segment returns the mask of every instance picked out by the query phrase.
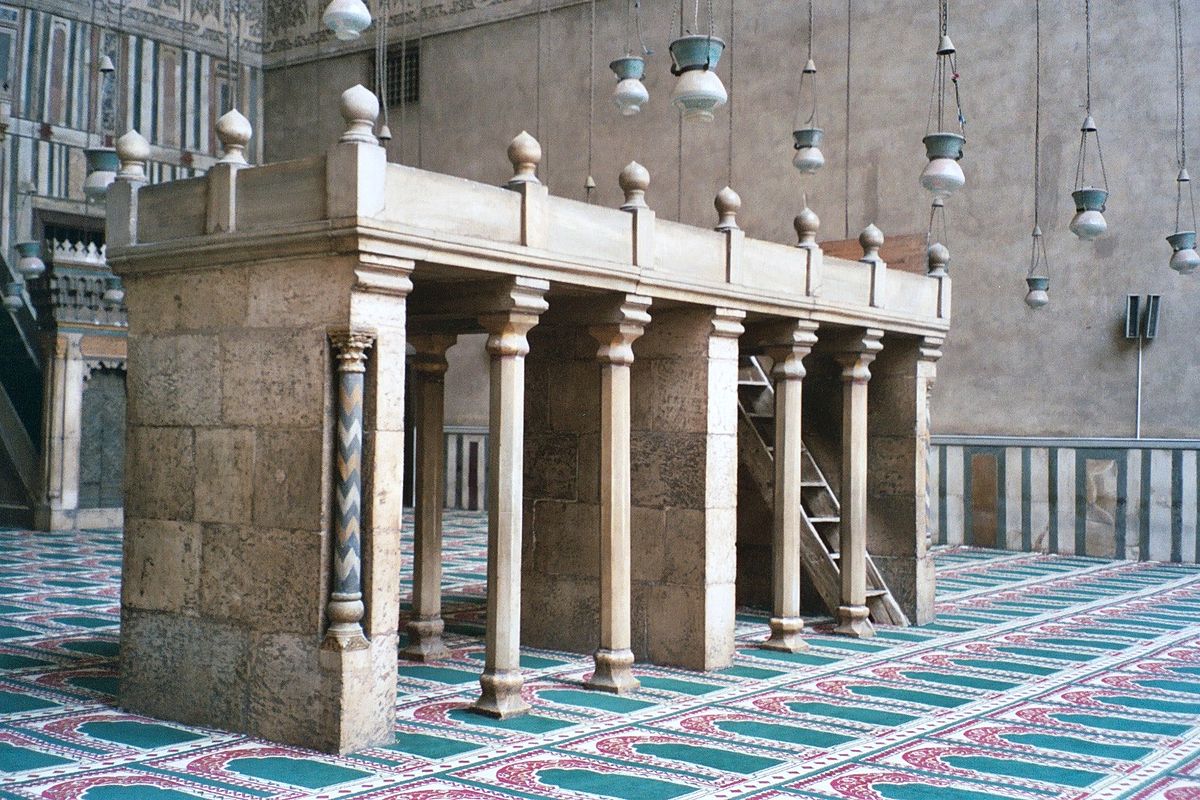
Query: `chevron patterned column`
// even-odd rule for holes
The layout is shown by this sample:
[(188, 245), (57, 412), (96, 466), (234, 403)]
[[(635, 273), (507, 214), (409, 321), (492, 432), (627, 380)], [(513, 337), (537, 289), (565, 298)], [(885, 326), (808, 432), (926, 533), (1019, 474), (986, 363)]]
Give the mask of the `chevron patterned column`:
[(336, 472), (335, 477), (336, 506), (334, 518), (333, 579), (328, 611), (329, 625), (322, 647), (338, 650), (364, 649), (368, 646), (361, 623), (364, 614), (361, 571), (361, 497), (362, 481), (364, 376), (366, 364), (366, 351), (374, 342), (374, 333), (361, 330), (337, 330), (328, 334), (334, 349), (337, 374)]
[(817, 322), (800, 320), (788, 325), (785, 336), (765, 347), (765, 353), (773, 359), (772, 377), (775, 401), (773, 575), (773, 613), (769, 621), (771, 636), (761, 647), (788, 652), (798, 652), (808, 648), (800, 637), (804, 625), (800, 612), (802, 575), (801, 571), (802, 499), (802, 465), (801, 396), (803, 380), (806, 374), (803, 361), (817, 341)]

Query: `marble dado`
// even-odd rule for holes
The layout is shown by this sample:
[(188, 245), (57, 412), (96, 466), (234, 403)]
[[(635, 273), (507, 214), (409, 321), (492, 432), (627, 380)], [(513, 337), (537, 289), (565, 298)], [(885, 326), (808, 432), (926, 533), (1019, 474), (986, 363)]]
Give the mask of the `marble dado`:
[[(520, 667), (520, 643), (570, 634), (572, 648), (597, 646), (590, 688), (622, 693), (638, 688), (629, 667), (635, 658), (705, 670), (729, 665), (735, 648), (739, 356), (816, 342), (813, 359), (844, 362), (822, 395), (841, 406), (843, 446), (842, 629), (867, 637), (863, 563), (869, 538), (918, 622), (931, 613), (932, 585), (924, 534), (925, 399), (949, 320), (949, 279), (887, 271), (877, 228), (863, 233), (864, 260), (827, 259), (815, 242), (815, 214), (799, 218), (800, 247), (749, 239), (736, 225), (736, 194), (718, 194), (719, 231), (659, 220), (643, 200), (650, 176), (634, 163), (619, 176), (627, 201), (619, 210), (553, 197), (537, 178), (541, 146), (525, 132), (508, 145), (514, 176), (501, 188), (388, 163), (373, 133), (379, 103), (358, 85), (341, 97), (345, 131), (325, 156), (251, 168), (241, 155), (253, 131), (234, 111), (216, 125), (225, 153), (203, 178), (146, 186), (144, 141), (132, 133), (117, 142), (122, 168), (108, 194), (107, 260), (125, 283), (129, 323), (128, 491), (120, 688), (122, 706), (151, 715), (223, 727), (328, 751), (355, 751), (393, 737), (399, 620), (400, 538), (409, 349), (419, 425), (437, 434), (418, 437), (416, 617), (406, 657), (436, 658), (441, 649), (438, 580), (445, 353), (457, 335), (486, 332), (490, 391), (486, 494), (489, 519), (487, 645), (475, 712), (504, 719), (530, 710)], [(801, 406), (791, 386), (776, 421), (789, 453), (775, 484), (795, 482)], [(777, 572), (789, 585), (776, 612), (785, 633), (795, 630), (799, 569)], [(660, 548), (656, 564), (631, 559), (645, 546)], [(803, 374), (795, 363), (776, 378), (796, 382)], [(801, 518), (782, 517), (792, 541)]]
[(1105, 440), (935, 436), (930, 452), (930, 523), (936, 544), (964, 544), (1017, 550), (1143, 560), (1200, 563), (1200, 440), (1109, 439)]

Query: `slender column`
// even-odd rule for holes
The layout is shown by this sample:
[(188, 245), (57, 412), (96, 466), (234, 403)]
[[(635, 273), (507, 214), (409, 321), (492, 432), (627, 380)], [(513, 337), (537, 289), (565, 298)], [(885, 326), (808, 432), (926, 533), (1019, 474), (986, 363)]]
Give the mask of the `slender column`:
[(364, 613), (361, 572), (361, 503), (363, 440), (363, 406), (366, 351), (374, 342), (374, 333), (363, 330), (344, 329), (330, 332), (329, 336), (335, 351), (337, 374), (336, 475), (333, 563), (334, 571), (328, 611), (329, 625), (322, 647), (331, 650), (355, 650), (368, 648), (362, 626)]
[(594, 655), (595, 673), (586, 684), (588, 688), (620, 694), (636, 691), (640, 686), (631, 669), (634, 659), (631, 647), (631, 443), (630, 367), (634, 358), (632, 345), (642, 334), (649, 320), (650, 297), (626, 296), (613, 316), (615, 321), (591, 327), (589, 331), (600, 345), (597, 355), (601, 365), (600, 500), (600, 645)]
[(771, 636), (761, 647), (789, 652), (798, 652), (808, 648), (800, 637), (804, 626), (800, 613), (801, 591), (801, 540), (803, 520), (802, 499), (802, 381), (806, 374), (803, 361), (816, 342), (817, 323), (802, 319), (790, 326), (786, 343), (769, 346), (764, 350), (774, 363), (772, 374), (775, 398), (773, 576), (773, 614), (770, 620)]
[(548, 282), (516, 278), (509, 287), (505, 310), (482, 315), (479, 322), (490, 335), (486, 345), (491, 358), (489, 420), (489, 491), (488, 578), (485, 670), (480, 678), (481, 694), (470, 710), (494, 718), (507, 718), (527, 713), (530, 707), (521, 696), (522, 681), (519, 663), (524, 414), (524, 358), (529, 350), (527, 335), (547, 306), (543, 298)]
[(874, 636), (874, 629), (869, 619), (866, 603), (867, 487), (867, 427), (869, 366), (881, 349), (882, 330), (865, 328), (836, 357), (842, 367), (843, 393), (840, 546), (841, 602), (838, 613), (839, 621), (836, 632), (859, 638)]
[(409, 362), (412, 370), (416, 420), (416, 445), (413, 588), (413, 616), (407, 625), (408, 645), (400, 654), (404, 658), (423, 662), (439, 660), (449, 656), (442, 639), (444, 625), (441, 614), (442, 552), (442, 513), (444, 497), (444, 376), (448, 367), (445, 353), (457, 340), (454, 334), (409, 335), (408, 340), (417, 353)]
[(51, 338), (48, 344), (43, 386), (42, 432), (40, 497), (35, 512), (34, 527), (41, 530), (59, 530), (74, 528), (79, 495), (82, 397), (84, 385), (84, 363), (80, 348), (83, 335), (76, 333), (62, 333)]

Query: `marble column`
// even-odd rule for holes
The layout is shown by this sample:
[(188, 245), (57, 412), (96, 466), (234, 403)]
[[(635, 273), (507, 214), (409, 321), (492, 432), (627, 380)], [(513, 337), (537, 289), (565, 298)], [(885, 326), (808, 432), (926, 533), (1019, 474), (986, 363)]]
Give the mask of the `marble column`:
[(364, 605), (362, 591), (362, 491), (364, 374), (366, 370), (366, 351), (374, 341), (374, 332), (350, 329), (330, 332), (329, 338), (334, 348), (337, 373), (337, 392), (335, 493), (332, 591), (327, 608), (329, 623), (322, 649), (343, 651), (366, 649), (368, 645), (363, 630)]
[(801, 320), (789, 324), (783, 336), (776, 336), (777, 342), (767, 345), (765, 352), (773, 361), (772, 378), (774, 389), (774, 526), (772, 543), (773, 557), (773, 613), (769, 622), (772, 635), (761, 646), (768, 649), (797, 653), (808, 648), (800, 637), (804, 626), (800, 613), (802, 572), (801, 561), (801, 536), (804, 523), (802, 504), (802, 382), (806, 372), (802, 362), (816, 342), (817, 322)]
[(439, 660), (449, 656), (442, 639), (444, 625), (441, 614), (442, 552), (442, 513), (444, 502), (444, 377), (448, 367), (446, 352), (457, 340), (456, 334), (419, 334), (409, 336), (408, 341), (417, 352), (409, 361), (412, 372), (416, 425), (416, 460), (414, 476), (415, 487), (412, 619), (407, 623), (408, 645), (400, 652), (403, 658), (424, 662)]
[(629, 294), (612, 315), (612, 321), (591, 327), (589, 331), (600, 345), (597, 357), (601, 364), (599, 513), (600, 521), (600, 644), (594, 655), (595, 672), (586, 684), (588, 688), (619, 694), (636, 691), (641, 686), (630, 670), (634, 660), (631, 648), (631, 433), (630, 367), (634, 357), (632, 345), (642, 334), (649, 321), (650, 298)]
[(50, 339), (47, 346), (44, 372), (39, 501), (34, 511), (34, 528), (41, 530), (64, 530), (73, 528), (79, 501), (80, 453), (82, 430), (82, 403), (85, 367), (81, 349), (82, 333), (60, 333)]
[(529, 350), (527, 335), (548, 306), (543, 297), (549, 286), (545, 280), (514, 278), (508, 286), (503, 309), (481, 315), (479, 321), (489, 335), (486, 346), (490, 357), (488, 546), (486, 652), (484, 670), (480, 678), (481, 695), (470, 708), (478, 714), (503, 719), (527, 713), (530, 707), (521, 696), (522, 680), (519, 667), (524, 426), (524, 359)]
[(867, 506), (867, 439), (869, 366), (881, 349), (882, 330), (868, 328), (856, 332), (834, 356), (842, 368), (841, 376), (843, 383), (840, 548), (841, 596), (836, 632), (858, 638), (874, 636), (866, 601)]

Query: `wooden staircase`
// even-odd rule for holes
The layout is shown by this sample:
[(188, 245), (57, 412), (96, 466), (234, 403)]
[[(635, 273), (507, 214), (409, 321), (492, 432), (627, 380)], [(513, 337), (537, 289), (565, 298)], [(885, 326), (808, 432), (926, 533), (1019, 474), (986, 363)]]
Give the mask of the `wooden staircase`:
[[(835, 616), (840, 603), (839, 530), (841, 505), (809, 448), (805, 446), (802, 452), (801, 487), (802, 507), (801, 556), (805, 571), (826, 608)], [(774, 501), (774, 391), (767, 374), (757, 357), (743, 355), (739, 364), (739, 460), (749, 471), (765, 502), (771, 507)], [(867, 603), (872, 621), (877, 624), (907, 626), (909, 622), (890, 592), (869, 554), (866, 555)]]

